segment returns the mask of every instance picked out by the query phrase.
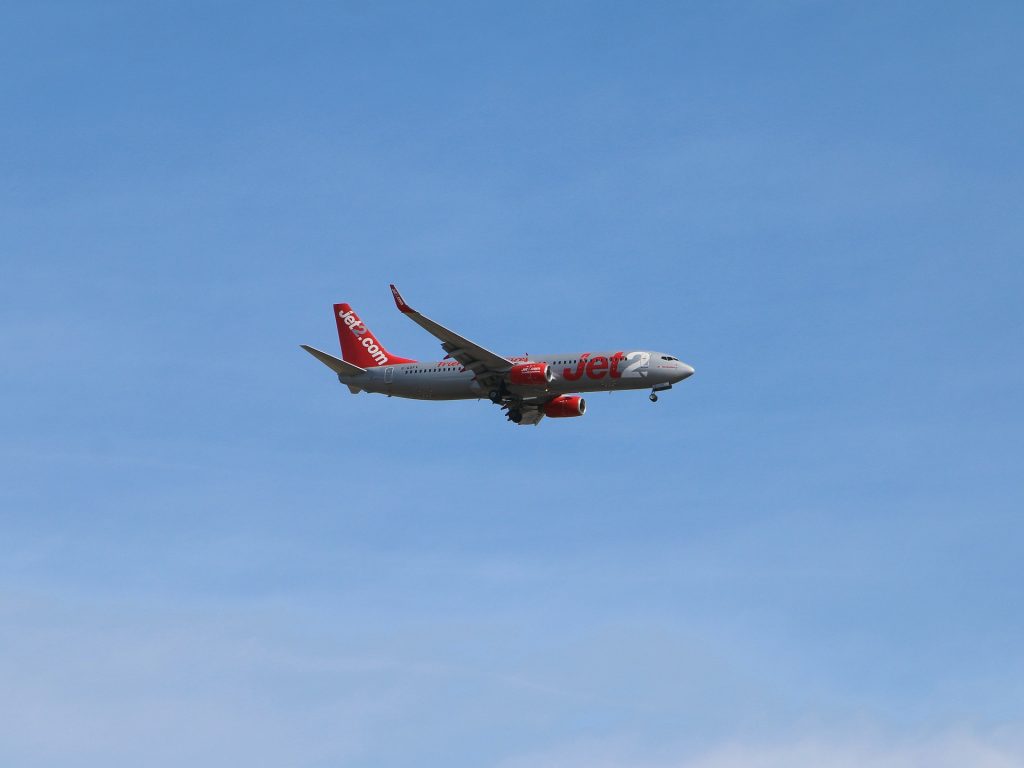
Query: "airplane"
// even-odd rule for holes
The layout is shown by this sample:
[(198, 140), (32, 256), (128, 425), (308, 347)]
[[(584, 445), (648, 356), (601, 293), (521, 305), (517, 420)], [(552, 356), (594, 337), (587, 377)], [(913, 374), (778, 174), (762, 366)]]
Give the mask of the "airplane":
[(526, 356), (500, 356), (411, 309), (393, 283), (390, 287), (398, 310), (438, 339), (447, 356), (437, 362), (423, 362), (391, 354), (347, 303), (333, 304), (343, 359), (304, 344), (299, 346), (336, 373), (339, 380), (354, 394), (365, 392), (412, 399), (433, 400), (487, 399), (505, 410), (508, 421), (518, 425), (537, 425), (546, 416), (550, 418), (581, 417), (586, 411), (586, 401), (576, 393), (652, 389), (648, 399), (656, 403), (659, 394), (694, 374), (694, 368), (673, 356), (651, 350), (621, 350)]

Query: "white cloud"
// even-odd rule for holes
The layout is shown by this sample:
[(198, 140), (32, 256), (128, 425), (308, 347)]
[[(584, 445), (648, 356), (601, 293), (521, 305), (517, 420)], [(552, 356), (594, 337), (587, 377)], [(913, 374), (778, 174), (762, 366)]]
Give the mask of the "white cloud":
[(918, 736), (837, 735), (805, 736), (786, 741), (734, 742), (693, 752), (679, 751), (675, 754), (653, 753), (650, 749), (624, 747), (621, 742), (569, 746), (547, 752), (522, 756), (500, 763), (500, 768), (652, 768), (1016, 768), (1024, 765), (1024, 726), (1017, 725), (994, 730), (955, 729)]

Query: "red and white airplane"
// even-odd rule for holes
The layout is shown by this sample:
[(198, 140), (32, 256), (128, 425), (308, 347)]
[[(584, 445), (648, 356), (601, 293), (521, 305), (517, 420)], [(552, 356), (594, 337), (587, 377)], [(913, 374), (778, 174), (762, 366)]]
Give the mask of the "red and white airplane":
[(333, 305), (343, 360), (306, 345), (300, 346), (336, 373), (353, 394), (363, 391), (398, 397), (428, 400), (489, 399), (507, 411), (507, 420), (520, 425), (537, 425), (545, 415), (552, 418), (582, 416), (587, 408), (583, 398), (574, 393), (651, 389), (650, 401), (657, 402), (658, 393), (691, 376), (695, 369), (673, 356), (649, 350), (587, 352), (521, 357), (502, 357), (448, 329), (410, 308), (394, 285), (390, 286), (399, 310), (439, 340), (447, 355), (441, 362), (422, 362), (390, 354), (347, 303)]

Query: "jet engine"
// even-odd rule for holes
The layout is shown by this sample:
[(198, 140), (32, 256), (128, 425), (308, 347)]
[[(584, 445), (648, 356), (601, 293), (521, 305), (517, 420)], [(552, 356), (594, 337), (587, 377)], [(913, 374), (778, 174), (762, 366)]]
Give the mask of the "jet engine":
[(551, 418), (575, 417), (584, 415), (586, 407), (585, 399), (579, 396), (561, 396), (552, 400), (543, 407), (545, 415)]
[(539, 362), (528, 362), (513, 366), (508, 373), (509, 384), (520, 386), (546, 388), (554, 378), (554, 374), (551, 368), (547, 363)]

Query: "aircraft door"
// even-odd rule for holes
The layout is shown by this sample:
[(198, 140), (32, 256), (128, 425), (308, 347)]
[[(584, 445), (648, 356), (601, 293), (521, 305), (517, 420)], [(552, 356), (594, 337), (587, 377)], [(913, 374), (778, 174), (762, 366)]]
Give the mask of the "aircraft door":
[(642, 378), (647, 378), (649, 372), (650, 360), (651, 356), (649, 352), (641, 351), (634, 351), (626, 354), (626, 366), (621, 375), (623, 379)]
[(651, 354), (647, 352), (642, 352), (640, 358), (639, 371), (640, 377), (646, 377), (649, 372)]

